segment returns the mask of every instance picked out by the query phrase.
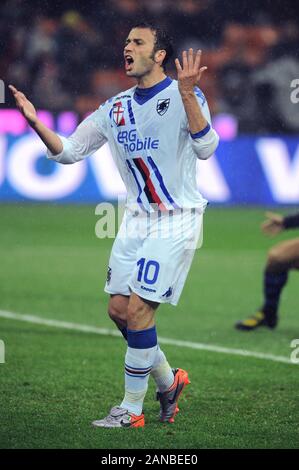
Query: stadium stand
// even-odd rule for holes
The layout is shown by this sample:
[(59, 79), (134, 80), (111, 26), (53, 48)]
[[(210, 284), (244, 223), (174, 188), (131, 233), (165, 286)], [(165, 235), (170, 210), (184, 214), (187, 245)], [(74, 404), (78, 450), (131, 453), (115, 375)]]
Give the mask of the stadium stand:
[[(180, 53), (185, 47), (201, 48), (204, 53), (204, 62), (209, 68), (203, 79), (203, 87), (206, 91), (212, 114), (227, 113), (236, 116), (242, 133), (262, 133), (266, 132), (299, 133), (299, 110), (295, 109), (286, 93), (285, 83), (293, 78), (299, 78), (299, 28), (297, 22), (299, 5), (291, 1), (280, 2), (252, 1), (249, 9), (247, 1), (226, 0), (225, 9), (221, 0), (146, 0), (74, 1), (70, 2), (55, 1), (55, 10), (51, 2), (11, 0), (3, 0), (0, 9), (0, 42), (1, 46), (0, 67), (0, 76), (7, 83), (12, 83), (26, 93), (39, 108), (55, 111), (71, 109), (83, 115), (94, 109), (106, 98), (133, 84), (124, 74), (122, 68), (122, 46), (130, 26), (141, 18), (153, 21), (167, 28), (173, 37), (176, 53)], [(168, 74), (175, 76), (174, 68)], [(9, 96), (9, 105), (14, 103)], [(263, 107), (263, 113), (256, 112)]]

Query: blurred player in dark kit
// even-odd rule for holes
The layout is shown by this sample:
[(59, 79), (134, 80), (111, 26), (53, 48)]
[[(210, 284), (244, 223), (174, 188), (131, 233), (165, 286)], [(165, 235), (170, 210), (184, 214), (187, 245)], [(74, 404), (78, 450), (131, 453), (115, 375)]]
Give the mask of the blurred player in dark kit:
[[(277, 326), (278, 318), (278, 310), (279, 302), (282, 291), (288, 280), (288, 274), (291, 269), (299, 270), (299, 237), (294, 239), (282, 242), (272, 247), (269, 251), (266, 266), (264, 272), (264, 302), (261, 308), (253, 315), (236, 323), (235, 327), (240, 330), (251, 331), (261, 326), (265, 326), (272, 329)], [(275, 235), (280, 233), (284, 230), (295, 228), (299, 228), (299, 214), (291, 215), (284, 217), (278, 214), (267, 212), (267, 219), (262, 225), (263, 232), (268, 235)]]

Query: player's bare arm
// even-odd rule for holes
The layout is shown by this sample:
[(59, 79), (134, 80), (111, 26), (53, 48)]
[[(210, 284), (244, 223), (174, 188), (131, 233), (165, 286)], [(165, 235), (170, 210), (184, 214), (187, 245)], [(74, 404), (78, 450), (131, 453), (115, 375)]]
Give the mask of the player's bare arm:
[(279, 233), (284, 230), (299, 228), (299, 213), (288, 215), (284, 217), (278, 214), (270, 212), (266, 212), (267, 220), (263, 223), (261, 227), (263, 232), (268, 235), (275, 235)]
[(188, 52), (183, 50), (182, 57), (182, 66), (178, 58), (175, 59), (175, 64), (177, 69), (179, 90), (182, 98), (183, 104), (188, 118), (190, 133), (195, 134), (203, 130), (208, 125), (207, 121), (203, 115), (194, 92), (194, 88), (199, 82), (202, 75), (207, 68), (206, 66), (201, 66), (201, 50), (198, 50), (195, 56), (192, 48), (191, 47)]
[(50, 151), (55, 155), (61, 153), (63, 149), (63, 145), (60, 138), (53, 131), (48, 128), (38, 119), (35, 107), (26, 97), (25, 94), (18, 90), (14, 86), (10, 85), (8, 86), (12, 92), (16, 102), (18, 108), (27, 121), (29, 125), (33, 128)]
[(275, 213), (270, 212), (266, 212), (266, 220), (262, 223), (261, 228), (263, 232), (267, 235), (273, 236), (278, 234), (284, 230), (284, 220), (283, 216), (280, 215)]

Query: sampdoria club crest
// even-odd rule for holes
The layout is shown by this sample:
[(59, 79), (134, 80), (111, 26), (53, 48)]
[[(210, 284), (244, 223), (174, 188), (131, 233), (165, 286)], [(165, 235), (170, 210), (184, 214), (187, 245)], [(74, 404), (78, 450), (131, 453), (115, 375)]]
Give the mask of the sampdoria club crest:
[(161, 115), (161, 116), (165, 114), (169, 107), (170, 101), (169, 97), (168, 99), (160, 99), (158, 100), (156, 109), (159, 115)]

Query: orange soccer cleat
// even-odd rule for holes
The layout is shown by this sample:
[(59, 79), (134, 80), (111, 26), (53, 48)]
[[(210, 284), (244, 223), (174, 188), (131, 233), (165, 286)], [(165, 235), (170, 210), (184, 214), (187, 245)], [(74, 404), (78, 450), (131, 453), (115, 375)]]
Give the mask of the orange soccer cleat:
[(179, 410), (178, 405), (177, 407), (178, 400), (183, 390), (186, 385), (190, 384), (187, 372), (182, 369), (173, 369), (174, 377), (174, 382), (170, 388), (164, 392), (157, 392), (157, 398), (160, 402), (160, 422), (166, 422), (173, 423), (175, 417)]
[(118, 406), (111, 408), (110, 414), (106, 418), (99, 420), (93, 421), (92, 424), (94, 427), (117, 428), (131, 428), (144, 427), (145, 422), (144, 418), (144, 414), (137, 416), (125, 409)]

